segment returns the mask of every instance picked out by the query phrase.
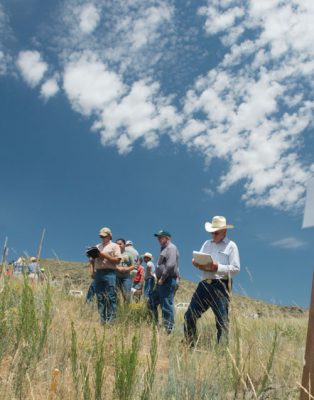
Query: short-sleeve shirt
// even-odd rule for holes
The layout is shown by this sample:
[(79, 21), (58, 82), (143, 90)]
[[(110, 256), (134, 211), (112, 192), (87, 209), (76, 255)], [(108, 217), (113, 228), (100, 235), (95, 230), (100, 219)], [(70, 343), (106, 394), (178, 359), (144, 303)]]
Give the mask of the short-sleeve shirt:
[[(120, 258), (121, 258), (121, 254), (120, 247), (116, 244), (111, 241), (106, 245), (105, 245), (101, 243), (96, 246), (99, 250), (101, 252), (109, 254), (111, 257)], [(116, 270), (116, 264), (113, 263), (106, 259), (99, 257), (95, 259), (95, 269), (98, 270), (102, 270), (109, 269)]]
[[(119, 267), (123, 267), (124, 268), (129, 267), (134, 264), (133, 258), (132, 254), (127, 251), (123, 251), (125, 252), (121, 253), (121, 260), (119, 264)], [(126, 273), (121, 272), (117, 271), (117, 277), (122, 278), (130, 278), (130, 271)]]
[(156, 277), (155, 276), (155, 267), (153, 262), (152, 261), (148, 261), (146, 265), (147, 265), (148, 268), (145, 269), (145, 280), (152, 278)]
[(28, 265), (27, 269), (27, 273), (29, 274), (34, 273), (38, 273), (42, 272), (40, 270), (39, 264), (36, 262), (30, 262)]
[(125, 251), (126, 252), (132, 255), (133, 259), (134, 265), (138, 265), (139, 263), (139, 254), (137, 250), (132, 246), (128, 245), (130, 246), (126, 246)]

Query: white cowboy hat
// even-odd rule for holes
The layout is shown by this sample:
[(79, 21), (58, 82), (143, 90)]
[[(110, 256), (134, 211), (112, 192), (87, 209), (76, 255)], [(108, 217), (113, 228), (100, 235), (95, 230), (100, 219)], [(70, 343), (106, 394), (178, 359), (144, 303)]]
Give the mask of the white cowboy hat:
[(143, 258), (146, 257), (151, 259), (152, 261), (153, 257), (152, 254), (148, 252), (146, 252), (143, 256)]
[(222, 216), (214, 216), (211, 223), (210, 222), (206, 222), (205, 225), (205, 230), (208, 232), (214, 232), (219, 230), (235, 228), (234, 227), (233, 225), (227, 225), (226, 220), (226, 218)]

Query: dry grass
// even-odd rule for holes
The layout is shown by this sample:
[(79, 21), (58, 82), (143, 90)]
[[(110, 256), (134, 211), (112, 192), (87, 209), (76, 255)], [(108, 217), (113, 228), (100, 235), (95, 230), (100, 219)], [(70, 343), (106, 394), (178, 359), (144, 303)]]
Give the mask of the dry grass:
[[(96, 304), (86, 305), (83, 298), (75, 298), (67, 295), (62, 284), (47, 289), (46, 284), (34, 286), (25, 298), (25, 286), (22, 281), (12, 279), (6, 282), (1, 281), (0, 292), (0, 331), (1, 335), (0, 356), (0, 400), (15, 399), (126, 399), (211, 399), (297, 399), (299, 391), (296, 381), (300, 381), (302, 369), (307, 321), (306, 314), (300, 313), (300, 317), (289, 317), (274, 306), (251, 302), (247, 299), (235, 298), (232, 302), (232, 317), (229, 348), (217, 347), (214, 342), (215, 324), (210, 311), (198, 322), (200, 336), (196, 349), (190, 350), (181, 343), (183, 336), (183, 311), (177, 311), (175, 330), (169, 337), (159, 327), (156, 334), (157, 348), (153, 344), (154, 333), (143, 304), (136, 305), (126, 312), (121, 311), (117, 322), (110, 326), (101, 327), (98, 322)], [(188, 283), (177, 293), (177, 301), (186, 300), (193, 288), (193, 284)], [(50, 305), (46, 298), (50, 293), (52, 301)], [(259, 311), (259, 319), (250, 317)], [(154, 366), (154, 351), (158, 361)], [(43, 340), (45, 325), (48, 332)], [(258, 307), (265, 307), (262, 315)], [(31, 292), (34, 302), (32, 306)]]

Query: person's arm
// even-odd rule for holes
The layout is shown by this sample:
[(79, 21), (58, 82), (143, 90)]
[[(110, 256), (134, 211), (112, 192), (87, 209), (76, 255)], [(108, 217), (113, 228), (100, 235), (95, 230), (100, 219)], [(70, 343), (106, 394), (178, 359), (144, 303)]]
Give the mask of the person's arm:
[(238, 248), (234, 242), (230, 247), (228, 254), (224, 254), (228, 259), (228, 261), (225, 265), (225, 263), (213, 261), (207, 264), (203, 265), (198, 264), (193, 258), (192, 260), (192, 264), (199, 269), (203, 271), (216, 272), (222, 276), (225, 276), (229, 274), (237, 274), (240, 270), (240, 262)]
[(95, 270), (95, 263), (94, 259), (90, 259), (89, 267), (90, 273), (91, 278), (94, 278)]
[(131, 265), (127, 267), (118, 266), (116, 267), (117, 271), (121, 272), (122, 273), (126, 273), (131, 271), (135, 269), (135, 266), (133, 265)]
[(194, 266), (199, 269), (203, 271), (205, 271), (216, 272), (218, 269), (218, 263), (217, 263), (213, 261), (207, 264), (202, 265), (202, 264), (197, 263), (193, 257), (192, 262), (193, 266)]
[(113, 264), (119, 264), (122, 258), (119, 246), (117, 244), (116, 247), (113, 247), (113, 255), (110, 254), (106, 252), (100, 252), (100, 253), (99, 257), (107, 260)]
[(140, 281), (139, 282), (142, 290), (144, 283), (144, 276), (145, 272), (143, 267), (141, 271)]
[(135, 269), (136, 268), (134, 264), (134, 260), (132, 256), (130, 256), (132, 255), (128, 256), (128, 264), (130, 264), (126, 267), (117, 265), (119, 266), (116, 267), (117, 271), (118, 271), (122, 273), (127, 273)]
[(112, 256), (108, 253), (104, 252), (100, 252), (99, 257), (100, 258), (105, 259), (114, 264), (119, 264), (119, 263), (121, 259), (121, 257)]
[(152, 266), (150, 262), (148, 262), (146, 268), (148, 273), (151, 274), (152, 272)]
[(230, 247), (229, 249), (228, 256), (228, 263), (217, 263), (217, 273), (222, 275), (225, 276), (229, 274), (234, 275), (232, 274), (237, 274), (240, 270), (240, 261), (239, 252), (237, 247), (235, 243), (233, 242)]

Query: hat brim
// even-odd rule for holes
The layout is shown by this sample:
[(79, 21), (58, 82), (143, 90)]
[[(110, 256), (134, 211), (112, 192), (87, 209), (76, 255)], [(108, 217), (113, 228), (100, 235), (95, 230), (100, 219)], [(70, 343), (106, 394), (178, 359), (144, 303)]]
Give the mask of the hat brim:
[(211, 223), (210, 222), (206, 222), (205, 225), (205, 229), (206, 231), (211, 233), (214, 232), (221, 230), (227, 229), (231, 229), (235, 227), (232, 225), (227, 225), (220, 227), (216, 228), (218, 227), (213, 227)]
[(153, 256), (148, 255), (144, 254), (143, 256), (142, 254), (142, 258), (149, 258), (151, 261), (153, 258)]

